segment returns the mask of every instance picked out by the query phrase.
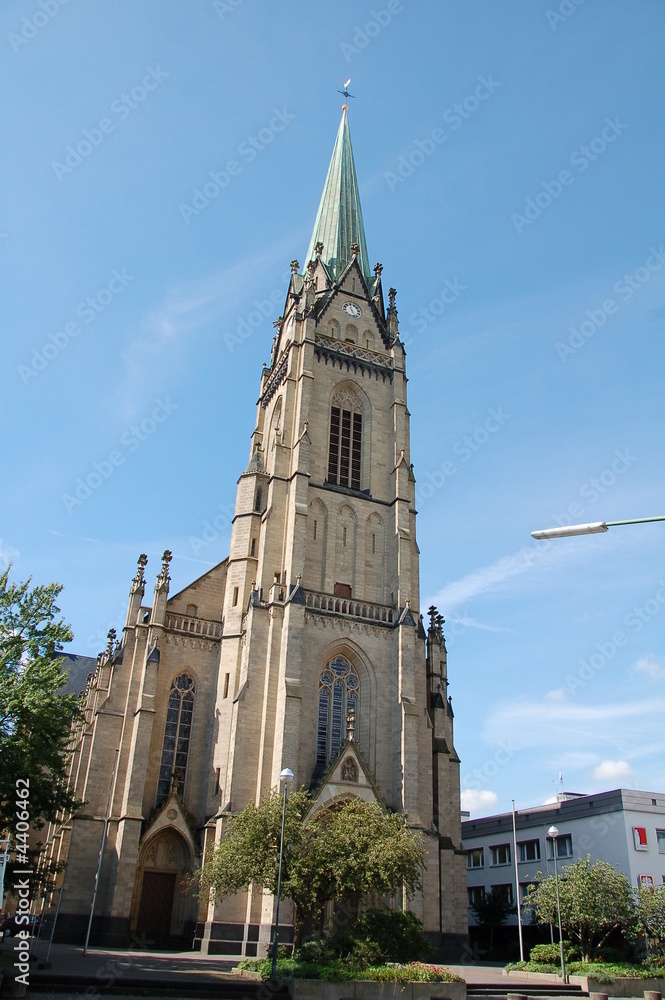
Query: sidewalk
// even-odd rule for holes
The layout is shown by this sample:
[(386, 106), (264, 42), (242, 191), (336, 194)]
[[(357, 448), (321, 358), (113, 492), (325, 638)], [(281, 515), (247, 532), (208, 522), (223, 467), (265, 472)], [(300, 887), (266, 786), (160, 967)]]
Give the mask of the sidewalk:
[[(151, 951), (136, 949), (111, 949), (91, 947), (84, 957), (81, 946), (54, 944), (50, 954), (50, 968), (43, 970), (43, 959), (47, 950), (47, 942), (37, 941), (32, 952), (38, 961), (31, 961), (31, 980), (35, 982), (47, 971), (49, 978), (85, 978), (106, 988), (114, 981), (120, 982), (123, 978), (154, 980), (217, 980), (238, 982), (239, 976), (230, 972), (240, 959), (236, 956), (208, 956), (192, 951), (177, 952)], [(506, 984), (506, 978), (502, 975), (503, 963), (484, 963), (476, 965), (451, 965), (445, 966), (470, 983), (489, 983)], [(13, 951), (14, 940), (8, 937), (0, 946), (0, 950), (4, 956)]]
[[(42, 982), (66, 984), (84, 982), (108, 991), (113, 985), (121, 986), (125, 980), (163, 983), (168, 980), (172, 986), (211, 982), (238, 982), (239, 978), (230, 971), (238, 962), (237, 958), (213, 957), (203, 956), (195, 952), (153, 952), (136, 949), (119, 949), (89, 948), (85, 956), (80, 946), (53, 944), (46, 969), (43, 960), (47, 951), (47, 942), (36, 941), (33, 950), (33, 959), (30, 963), (30, 983), (35, 986)], [(13, 951), (15, 940), (8, 937), (0, 946), (4, 965)]]
[[(140, 980), (147, 985), (169, 982), (171, 987), (211, 983), (238, 983), (243, 978), (231, 971), (239, 962), (238, 956), (206, 956), (194, 951), (176, 952), (161, 952), (142, 950), (137, 948), (121, 949), (89, 948), (85, 957), (80, 946), (54, 944), (49, 957), (50, 967), (44, 968), (43, 959), (47, 950), (47, 942), (36, 941), (33, 952), (37, 960), (30, 963), (30, 981), (35, 987), (42, 983), (58, 983), (64, 985), (75, 983), (79, 986), (83, 983), (109, 991), (113, 985), (122, 988), (123, 982)], [(503, 963), (479, 963), (472, 965), (447, 965), (446, 967), (470, 984), (498, 985), (505, 991), (515, 987), (503, 973)], [(7, 938), (0, 946), (0, 952), (6, 962), (14, 947), (15, 939)], [(537, 974), (521, 974), (521, 982), (543, 983)]]

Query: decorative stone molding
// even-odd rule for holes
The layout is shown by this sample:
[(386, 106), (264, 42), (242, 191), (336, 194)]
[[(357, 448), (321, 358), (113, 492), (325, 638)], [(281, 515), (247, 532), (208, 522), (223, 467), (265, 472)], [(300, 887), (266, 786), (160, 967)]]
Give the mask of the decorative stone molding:
[(167, 612), (165, 620), (165, 626), (168, 631), (186, 634), (195, 638), (204, 637), (217, 640), (221, 639), (222, 629), (221, 622), (202, 618)]
[(334, 368), (338, 362), (340, 369), (346, 367), (347, 371), (353, 370), (355, 374), (359, 372), (364, 376), (366, 372), (370, 378), (374, 375), (377, 379), (381, 377), (384, 383), (388, 378), (392, 383), (394, 375), (391, 358), (355, 344), (347, 343), (316, 333), (314, 350), (320, 362), (322, 357), (327, 365), (330, 360)]
[(278, 363), (275, 369), (270, 372), (266, 382), (264, 391), (261, 397), (261, 404), (264, 409), (267, 408), (269, 401), (286, 378), (288, 370), (289, 350), (291, 344), (288, 344), (284, 350), (282, 358)]

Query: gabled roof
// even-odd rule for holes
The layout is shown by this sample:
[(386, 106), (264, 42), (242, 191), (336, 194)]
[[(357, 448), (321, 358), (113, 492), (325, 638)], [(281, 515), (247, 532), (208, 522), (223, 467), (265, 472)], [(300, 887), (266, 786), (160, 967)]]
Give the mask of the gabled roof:
[[(312, 803), (309, 811), (309, 815), (329, 807), (344, 798), (357, 797), (369, 802), (375, 801), (386, 811), (385, 803), (361, 751), (354, 739), (348, 739), (343, 742), (327, 768), (312, 791)], [(355, 765), (355, 777), (345, 777), (345, 766), (350, 758)]]
[(320, 242), (324, 247), (323, 258), (333, 276), (338, 278), (351, 259), (351, 245), (358, 243), (360, 267), (368, 282), (371, 278), (356, 172), (347, 115), (347, 108), (344, 104), (343, 111), (306, 258), (305, 264), (316, 257), (315, 247)]

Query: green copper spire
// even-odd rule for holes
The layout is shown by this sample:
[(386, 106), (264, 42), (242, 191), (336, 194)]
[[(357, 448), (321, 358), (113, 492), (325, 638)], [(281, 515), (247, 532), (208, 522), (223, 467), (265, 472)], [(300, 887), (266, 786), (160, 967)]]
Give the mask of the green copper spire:
[(358, 261), (361, 271), (368, 281), (371, 277), (359, 193), (347, 115), (347, 107), (345, 103), (334, 147), (306, 258), (306, 263), (316, 256), (315, 245), (320, 242), (324, 247), (322, 258), (331, 270), (334, 279), (338, 278), (352, 258), (351, 247), (355, 242), (359, 248)]

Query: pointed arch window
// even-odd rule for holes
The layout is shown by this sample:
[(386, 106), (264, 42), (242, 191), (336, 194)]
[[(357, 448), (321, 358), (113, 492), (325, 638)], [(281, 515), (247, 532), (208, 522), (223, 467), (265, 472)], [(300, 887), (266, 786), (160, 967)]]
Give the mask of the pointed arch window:
[(362, 426), (362, 405), (355, 393), (347, 389), (336, 393), (332, 401), (330, 421), (328, 472), (328, 483), (349, 487), (356, 490), (361, 489)]
[(195, 687), (192, 678), (184, 673), (173, 679), (169, 695), (166, 723), (160, 767), (157, 794), (157, 806), (166, 800), (173, 790), (179, 791), (181, 795), (184, 787), (191, 734)]
[(321, 672), (319, 680), (316, 758), (317, 769), (324, 769), (337, 752), (346, 736), (346, 721), (349, 710), (353, 709), (357, 718), (358, 712), (360, 688), (358, 676), (351, 664), (341, 656), (337, 656), (327, 663)]

